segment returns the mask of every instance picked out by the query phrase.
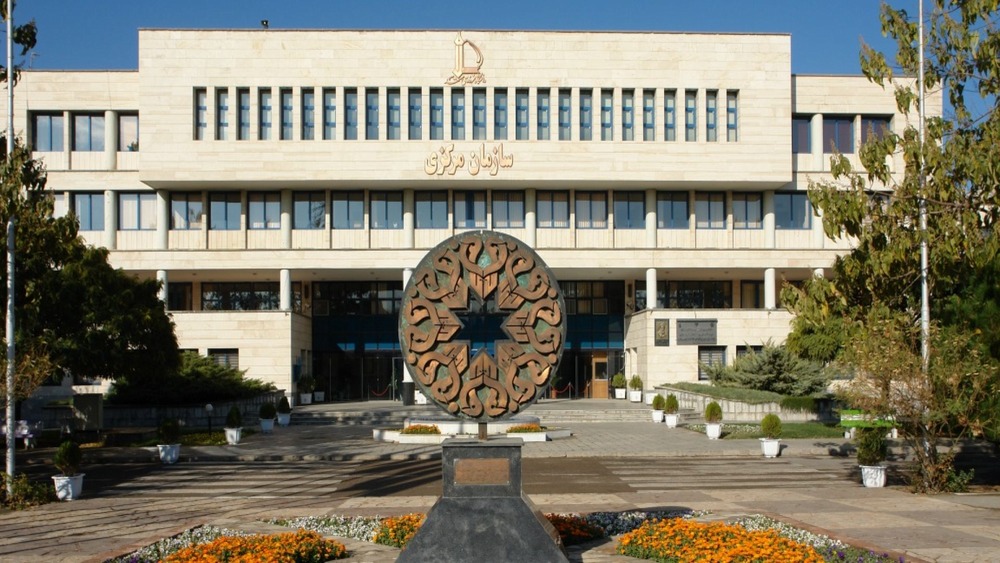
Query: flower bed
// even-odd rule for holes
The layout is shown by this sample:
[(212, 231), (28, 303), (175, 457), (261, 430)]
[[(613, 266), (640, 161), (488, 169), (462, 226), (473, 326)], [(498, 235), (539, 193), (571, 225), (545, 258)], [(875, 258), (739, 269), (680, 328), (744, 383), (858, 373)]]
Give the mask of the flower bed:
[(677, 519), (647, 521), (633, 531), (620, 537), (617, 548), (617, 553), (633, 557), (658, 561), (728, 561), (735, 562), (776, 561), (794, 561), (808, 563), (819, 563), (823, 561), (812, 546), (802, 544), (781, 536), (774, 530), (748, 530), (742, 526), (716, 522), (706, 523)]
[(200, 563), (323, 563), (332, 559), (346, 558), (346, 548), (339, 542), (325, 539), (316, 532), (300, 530), (296, 532), (280, 534), (243, 536), (225, 536), (208, 543), (185, 548), (165, 558), (163, 563), (187, 563), (196, 561)]
[(417, 424), (413, 424), (404, 428), (400, 433), (407, 435), (439, 435), (442, 433), (437, 425)]
[(544, 432), (544, 430), (539, 424), (535, 423), (531, 423), (527, 424), (521, 424), (512, 426), (508, 428), (506, 432), (509, 434), (516, 433), (535, 433)]

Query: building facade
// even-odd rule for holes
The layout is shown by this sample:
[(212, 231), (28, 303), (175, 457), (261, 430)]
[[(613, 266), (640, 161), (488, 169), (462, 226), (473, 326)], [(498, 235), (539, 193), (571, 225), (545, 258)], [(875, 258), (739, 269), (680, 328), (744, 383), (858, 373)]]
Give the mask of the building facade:
[(458, 231), (488, 229), (509, 233), (536, 249), (558, 278), (566, 298), (568, 342), (554, 387), (568, 396), (606, 396), (609, 373), (640, 374), (646, 386), (701, 378), (699, 362), (728, 361), (746, 349), (785, 340), (791, 318), (778, 301), (781, 285), (828, 273), (849, 243), (828, 239), (805, 194), (809, 181), (827, 178), (834, 149), (856, 162), (858, 149), (867, 136), (906, 127), (890, 89), (883, 89), (858, 76), (793, 76), (788, 34), (729, 34), (465, 31), (140, 30), (138, 71), (27, 71), (15, 91), (15, 127), (46, 166), (59, 213), (76, 213), (85, 240), (110, 249), (112, 264), (140, 277), (158, 279), (182, 349), (197, 350), (293, 393), (298, 375), (311, 372), (331, 399), (388, 397), (403, 377), (396, 326), (401, 293), (409, 274), (427, 250)]

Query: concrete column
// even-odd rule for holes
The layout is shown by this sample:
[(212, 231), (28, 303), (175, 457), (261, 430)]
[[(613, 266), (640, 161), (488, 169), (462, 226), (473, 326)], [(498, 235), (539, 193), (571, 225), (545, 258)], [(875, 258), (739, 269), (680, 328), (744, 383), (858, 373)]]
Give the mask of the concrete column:
[(166, 270), (157, 270), (156, 275), (157, 282), (160, 282), (160, 287), (158, 293), (158, 299), (166, 306), (168, 298), (168, 276)]
[(772, 310), (776, 308), (776, 272), (774, 268), (766, 268), (764, 274), (764, 303), (765, 309)]
[(110, 250), (116, 249), (116, 241), (118, 217), (117, 202), (117, 194), (112, 190), (105, 190), (104, 195), (104, 209), (105, 221), (104, 228), (105, 242), (104, 246)]
[(293, 208), (292, 191), (288, 189), (283, 189), (280, 193), (280, 225), (282, 244), (282, 248), (287, 249), (292, 249), (292, 214)]
[[(404, 365), (402, 377), (401, 402), (406, 406), (413, 405), (415, 401), (415, 384), (409, 369)], [(409, 283), (413, 273), (413, 268), (403, 268), (402, 277), (404, 291)]]
[(117, 150), (119, 133), (118, 128), (117, 112), (108, 109), (105, 113), (105, 131), (104, 160), (104, 169), (109, 170), (113, 170), (117, 169)]
[(72, 132), (74, 128), (73, 125), (73, 115), (68, 111), (63, 111), (63, 150), (67, 169), (72, 169), (71, 162), (71, 155), (73, 148), (73, 141)]
[(645, 215), (646, 245), (649, 248), (656, 248), (657, 242), (656, 189), (647, 189), (645, 193), (645, 203), (646, 211)]
[(279, 288), (280, 294), (280, 302), (279, 306), (281, 311), (290, 311), (292, 308), (292, 283), (290, 271), (289, 269), (281, 269), (279, 274), (280, 284)]
[(166, 190), (156, 190), (156, 248), (160, 250), (168, 250), (170, 218), (170, 210), (169, 195)]
[(646, 271), (646, 310), (652, 310), (659, 307), (657, 297), (657, 270), (654, 268), (648, 268)]
[(765, 240), (764, 247), (771, 249), (776, 248), (776, 239), (774, 209), (774, 191), (766, 191), (763, 195), (763, 224)]
[(813, 170), (825, 170), (829, 167), (825, 164), (824, 154), (827, 147), (823, 147), (823, 114), (816, 113), (812, 117), (810, 127), (810, 142), (811, 154), (813, 158)]
[(537, 245), (537, 227), (536, 204), (536, 193), (535, 189), (527, 189), (525, 192), (525, 219), (526, 239), (524, 242), (534, 249)]
[(415, 229), (414, 212), (415, 208), (414, 189), (405, 189), (403, 192), (403, 219), (404, 241), (404, 248), (415, 248)]

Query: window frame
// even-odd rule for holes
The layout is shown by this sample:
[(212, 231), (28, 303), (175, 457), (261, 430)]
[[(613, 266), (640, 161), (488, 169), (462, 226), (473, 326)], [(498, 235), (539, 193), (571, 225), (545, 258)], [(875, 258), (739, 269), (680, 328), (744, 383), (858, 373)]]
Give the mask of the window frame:
[(508, 134), (508, 105), (509, 101), (507, 88), (495, 88), (493, 93), (494, 99), (494, 127), (493, 138), (500, 141), (507, 140)]
[(448, 229), (448, 192), (444, 190), (422, 190), (414, 193), (414, 228), (418, 230), (435, 229)]
[[(145, 192), (117, 192), (118, 212), (118, 231), (156, 231), (156, 194)], [(130, 218), (125, 209), (130, 204), (134, 204), (135, 212)]]
[(734, 192), (732, 195), (733, 228), (739, 230), (758, 230), (763, 229), (763, 194), (759, 192)]
[(171, 192), (170, 197), (170, 230), (185, 231), (201, 230), (204, 224), (204, 202), (202, 192)]
[(401, 230), (403, 226), (402, 192), (398, 191), (373, 191), (369, 193), (370, 230)]
[(614, 193), (614, 228), (618, 230), (644, 230), (646, 227), (646, 208), (645, 193), (641, 191), (618, 191)]
[(387, 132), (386, 136), (387, 140), (401, 140), (401, 110), (402, 96), (400, 88), (388, 88), (386, 95), (386, 118)]
[[(690, 198), (688, 192), (660, 191), (657, 194), (657, 229), (682, 229), (686, 230), (690, 228)], [(676, 212), (679, 204), (683, 204), (683, 223), (681, 223)], [(664, 213), (669, 208), (670, 214)]]
[[(775, 230), (811, 230), (813, 214), (812, 206), (807, 194), (799, 192), (775, 192), (774, 197)], [(803, 205), (801, 221), (797, 217), (796, 210), (799, 206), (795, 204)], [(786, 207), (782, 202), (787, 199), (787, 213), (785, 213)]]
[(558, 98), (557, 102), (558, 108), (558, 140), (563, 141), (567, 141), (572, 140), (572, 93), (570, 89), (566, 88), (562, 88), (558, 90)]
[[(63, 113), (51, 112), (32, 112), (33, 138), (32, 147), (34, 151), (43, 152), (63, 152), (64, 148), (63, 137), (65, 129), (65, 119)], [(41, 141), (46, 139), (48, 141), (43, 147)], [(39, 122), (45, 120), (45, 125)], [(46, 135), (40, 135), (44, 131)]]
[(485, 229), (487, 225), (487, 195), (485, 191), (475, 190), (455, 190), (452, 195), (454, 224), (455, 228), (472, 229)]
[(614, 118), (614, 91), (611, 89), (601, 89), (601, 102), (601, 141), (612, 141), (614, 138), (613, 122)]
[(418, 87), (410, 87), (407, 91), (408, 115), (408, 140), (422, 140), (422, 90)]
[(542, 229), (566, 229), (570, 228), (569, 192), (560, 190), (541, 190), (536, 193), (536, 206), (537, 228)]
[(452, 88), (450, 93), (451, 95), (451, 140), (456, 140), (463, 141), (466, 139), (465, 98), (465, 88)]
[[(525, 195), (523, 191), (517, 190), (492, 191), (492, 220), (494, 228), (511, 229), (525, 228)], [(511, 219), (516, 216), (518, 219)]]
[(515, 140), (529, 140), (530, 130), (529, 99), (530, 93), (527, 88), (519, 88), (515, 90)]
[(676, 90), (667, 88), (664, 92), (664, 141), (671, 142), (676, 141)]
[(300, 119), (301, 123), (300, 130), (301, 140), (315, 140), (315, 88), (302, 88), (300, 94), (301, 104), (300, 111), (301, 117)]
[[(723, 230), (727, 228), (728, 217), (726, 211), (726, 197), (724, 192), (696, 192), (695, 197), (695, 221), (696, 229), (703, 230)], [(703, 208), (707, 213), (707, 217), (703, 218), (703, 214), (698, 212)], [(721, 219), (717, 218), (721, 213)]]
[(365, 205), (364, 192), (358, 191), (332, 191), (330, 195), (331, 225), (332, 230), (363, 230), (365, 226)]
[(281, 197), (280, 192), (254, 192), (247, 193), (247, 230), (279, 230), (281, 226)]
[(242, 203), (240, 192), (235, 192), (227, 191), (225, 192), (209, 192), (208, 196), (209, 212), (209, 231), (226, 231), (241, 230)]
[(337, 121), (336, 116), (336, 92), (335, 88), (325, 88), (322, 90), (323, 100), (323, 140), (336, 140), (336, 125)]
[(487, 97), (485, 88), (472, 88), (472, 140), (486, 140), (487, 136), (487, 108), (486, 103)]
[(574, 198), (575, 219), (574, 223), (577, 230), (600, 230), (609, 228), (608, 214), (608, 195), (606, 191), (575, 191)]
[(651, 142), (655, 140), (656, 123), (655, 100), (655, 90), (649, 89), (643, 90), (643, 142)]
[[(78, 221), (80, 231), (96, 232), (103, 231), (105, 227), (105, 195), (101, 192), (72, 192), (73, 204), (72, 210)], [(80, 213), (86, 209), (86, 213)]]
[(842, 154), (853, 154), (855, 151), (854, 117), (849, 115), (823, 114), (823, 150), (824, 154), (832, 154), (836, 151)]
[(536, 140), (550, 140), (551, 130), (551, 124), (550, 120), (551, 114), (551, 96), (550, 89), (546, 88), (538, 88), (536, 92)]
[(697, 142), (698, 138), (697, 124), (697, 90), (685, 90), (685, 142)]
[(379, 140), (379, 128), (380, 130), (379, 116), (380, 104), (378, 88), (365, 88), (365, 140)]
[(621, 114), (622, 141), (631, 141), (635, 140), (634, 120), (635, 115), (634, 100), (634, 90), (630, 89), (622, 89)]
[(593, 140), (593, 89), (580, 89), (579, 100), (579, 141), (589, 141)]
[(345, 88), (344, 92), (344, 140), (358, 140), (359, 115), (358, 114), (358, 88)]
[[(292, 204), (292, 230), (324, 230), (326, 226), (326, 193), (322, 191), (295, 191), (292, 195), (293, 202)], [(317, 208), (321, 213), (316, 213)]]
[(291, 88), (279, 88), (279, 94), (280, 112), (279, 116), (280, 120), (279, 140), (293, 140), (294, 132), (294, 117), (293, 94)]
[(237, 102), (238, 106), (237, 113), (237, 140), (248, 140), (250, 136), (250, 92), (249, 88), (237, 88)]
[[(83, 112), (72, 114), (73, 120), (73, 145), (72, 150), (79, 152), (103, 152), (105, 145), (106, 124), (104, 114)], [(99, 128), (99, 132), (94, 130)], [(82, 133), (85, 137), (81, 137)]]
[(273, 98), (271, 88), (260, 88), (258, 91), (258, 140), (271, 140), (273, 133)]

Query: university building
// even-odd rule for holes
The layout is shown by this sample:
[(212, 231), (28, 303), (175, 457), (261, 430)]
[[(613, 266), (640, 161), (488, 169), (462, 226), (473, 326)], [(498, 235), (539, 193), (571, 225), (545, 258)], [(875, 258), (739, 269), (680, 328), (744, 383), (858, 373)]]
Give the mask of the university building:
[[(791, 317), (778, 300), (782, 284), (825, 275), (849, 243), (828, 239), (806, 195), (809, 181), (829, 178), (830, 156), (836, 149), (857, 164), (859, 146), (871, 135), (904, 130), (907, 118), (896, 111), (893, 93), (857, 76), (804, 76), (791, 74), (791, 37), (786, 34), (639, 33), (488, 31), (150, 30), (139, 30), (139, 66), (134, 71), (26, 71), (15, 92), (15, 128), (45, 164), (58, 213), (75, 213), (86, 241), (110, 249), (113, 266), (163, 283), (161, 296), (175, 323), (180, 347), (201, 352), (293, 393), (298, 375), (311, 372), (330, 399), (388, 398), (403, 377), (397, 326), (402, 289), (413, 268), (429, 249), (457, 232), (486, 229), (508, 233), (534, 248), (559, 279), (567, 304), (567, 343), (555, 385), (566, 396), (607, 396), (607, 378), (611, 373), (640, 374), (647, 389), (661, 383), (699, 380), (701, 362), (728, 361), (748, 349), (785, 340)], [(901, 174), (902, 159), (890, 163)]]

